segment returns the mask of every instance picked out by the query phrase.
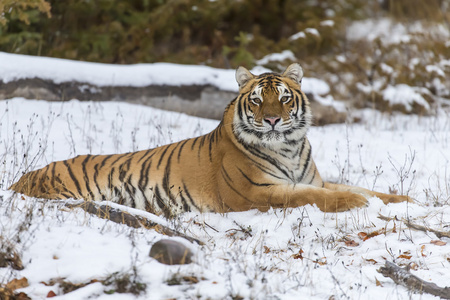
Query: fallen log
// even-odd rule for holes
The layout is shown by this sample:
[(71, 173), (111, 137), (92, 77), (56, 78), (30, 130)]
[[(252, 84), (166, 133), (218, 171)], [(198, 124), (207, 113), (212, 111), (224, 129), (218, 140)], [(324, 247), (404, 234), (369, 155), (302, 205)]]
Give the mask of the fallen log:
[(141, 228), (152, 229), (160, 233), (171, 237), (176, 236), (184, 238), (190, 241), (190, 242), (194, 242), (200, 245), (204, 245), (203, 242), (195, 238), (186, 235), (182, 233), (165, 226), (141, 216), (134, 215), (128, 212), (124, 211), (105, 205), (99, 205), (91, 201), (83, 201), (85, 202), (74, 204), (70, 203), (66, 203), (65, 206), (71, 209), (78, 208), (82, 209), (88, 213), (96, 216), (100, 218), (109, 220), (113, 222), (126, 225), (133, 228)]
[(386, 261), (385, 266), (377, 270), (377, 272), (381, 273), (383, 276), (391, 278), (396, 284), (402, 285), (413, 292), (426, 293), (439, 297), (442, 299), (450, 299), (450, 287), (445, 287), (443, 288), (433, 283), (425, 281), (414, 275), (410, 273), (407, 268), (402, 268), (391, 262)]

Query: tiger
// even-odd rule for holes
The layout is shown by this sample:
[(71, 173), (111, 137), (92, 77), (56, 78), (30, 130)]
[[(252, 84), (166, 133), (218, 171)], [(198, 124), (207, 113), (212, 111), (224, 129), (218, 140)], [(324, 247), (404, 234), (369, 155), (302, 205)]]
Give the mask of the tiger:
[(110, 201), (140, 209), (170, 218), (184, 212), (211, 212), (222, 213), (255, 209), (262, 211), (279, 208), (299, 207), (309, 204), (314, 205), (324, 212), (342, 212), (353, 208), (367, 206), (369, 197), (377, 197), (385, 203), (409, 201), (408, 196), (379, 193), (364, 188), (323, 181), (312, 157), (312, 148), (306, 134), (312, 123), (312, 115), (308, 98), (301, 89), (303, 70), (299, 63), (293, 63), (281, 74), (270, 72), (256, 76), (240, 65), (234, 74), (239, 87), (239, 94), (226, 107), (221, 121), (215, 129), (207, 134), (151, 149), (121, 154), (103, 155), (80, 155), (68, 160), (53, 162), (41, 169), (25, 174), (9, 188), (15, 192), (32, 197), (48, 199), (83, 199), (87, 201)]

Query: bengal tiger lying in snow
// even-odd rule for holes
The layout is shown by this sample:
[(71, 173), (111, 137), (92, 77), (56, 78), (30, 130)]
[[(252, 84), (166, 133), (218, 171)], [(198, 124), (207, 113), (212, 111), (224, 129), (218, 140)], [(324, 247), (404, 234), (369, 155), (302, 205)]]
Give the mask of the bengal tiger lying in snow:
[(272, 207), (296, 207), (315, 203), (320, 210), (328, 212), (342, 211), (366, 205), (368, 197), (376, 196), (386, 203), (409, 200), (407, 196), (391, 195), (371, 191), (362, 188), (324, 182), (319, 174), (312, 157), (312, 150), (306, 135), (311, 123), (311, 114), (308, 99), (300, 88), (303, 72), (300, 64), (291, 64), (283, 74), (268, 73), (255, 76), (242, 66), (237, 69), (236, 76), (240, 91), (240, 95), (229, 104), (218, 127), (208, 134), (152, 149), (131, 153), (111, 155), (83, 155), (64, 161), (54, 162), (41, 169), (27, 173), (16, 183), (11, 186), (12, 190), (33, 197), (52, 199), (82, 198), (89, 200), (108, 200), (169, 217), (185, 211), (203, 211), (223, 212), (248, 210), (254, 208), (264, 211)]

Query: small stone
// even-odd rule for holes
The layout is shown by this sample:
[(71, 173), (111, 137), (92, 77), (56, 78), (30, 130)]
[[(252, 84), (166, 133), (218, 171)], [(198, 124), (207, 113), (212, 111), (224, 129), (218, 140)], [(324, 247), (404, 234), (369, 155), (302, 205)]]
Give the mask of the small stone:
[(161, 263), (169, 265), (188, 264), (192, 262), (191, 257), (192, 259), (192, 254), (191, 250), (182, 243), (167, 239), (162, 239), (154, 244), (151, 249), (149, 255), (157, 260)]

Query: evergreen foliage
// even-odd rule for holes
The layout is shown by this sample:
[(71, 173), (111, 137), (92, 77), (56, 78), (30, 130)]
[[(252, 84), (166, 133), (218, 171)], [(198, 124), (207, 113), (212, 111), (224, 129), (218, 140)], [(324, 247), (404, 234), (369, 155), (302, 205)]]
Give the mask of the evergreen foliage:
[[(5, 14), (8, 24), (2, 23), (3, 37), (0, 41), (0, 50), (15, 53), (49, 56), (112, 63), (127, 63), (168, 61), (184, 63), (204, 63), (219, 67), (235, 67), (240, 64), (251, 66), (256, 58), (291, 47), (288, 38), (297, 32), (307, 28), (316, 28), (323, 19), (333, 19), (356, 18), (362, 15), (363, 0), (338, 1), (252, 0), (237, 1), (233, 0), (210, 1), (206, 0), (143, 0), (101, 0), (97, 1), (79, 0), (56, 1), (52, 0), (48, 3), (43, 0), (23, 0), (17, 1), (5, 0), (19, 4), (8, 4), (1, 10), (8, 11), (11, 6), (32, 8), (25, 13), (19, 9), (17, 14)], [(319, 39), (312, 37), (300, 45), (304, 54), (330, 51), (336, 37), (331, 34)], [(48, 4), (52, 7), (52, 17), (49, 18)]]
[[(387, 18), (403, 24), (408, 28), (413, 27), (418, 19), (422, 24), (431, 23), (448, 29), (450, 25), (450, 6), (447, 0), (256, 0), (22, 0), (0, 0), (0, 51), (15, 53), (56, 57), (87, 61), (124, 64), (162, 62), (170, 62), (186, 64), (204, 64), (221, 68), (235, 68), (240, 65), (252, 68), (264, 55), (290, 50), (308, 71), (308, 75), (325, 79), (331, 85), (331, 92), (336, 99), (352, 99), (360, 106), (372, 106), (377, 102), (382, 103), (382, 95), (370, 91), (374, 86), (374, 80), (385, 83), (376, 90), (381, 91), (389, 85), (403, 84), (428, 89), (422, 95), (426, 98), (450, 98), (450, 89), (442, 88), (449, 85), (450, 68), (441, 61), (450, 56), (450, 43), (444, 41), (435, 34), (425, 30), (418, 34), (412, 33), (409, 40), (387, 45), (380, 41), (352, 40), (346, 31), (355, 20)], [(265, 66), (280, 72), (288, 62), (268, 62)], [(432, 72), (437, 67), (443, 71)]]

